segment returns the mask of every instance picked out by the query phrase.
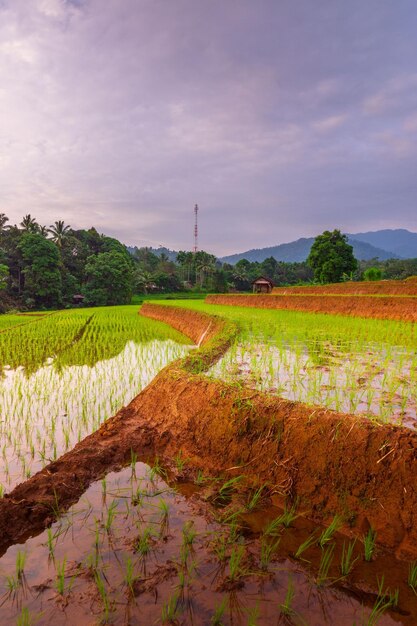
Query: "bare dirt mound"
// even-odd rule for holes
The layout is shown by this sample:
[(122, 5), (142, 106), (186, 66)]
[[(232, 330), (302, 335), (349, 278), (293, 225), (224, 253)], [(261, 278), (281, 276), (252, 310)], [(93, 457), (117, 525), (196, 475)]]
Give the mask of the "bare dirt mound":
[(366, 296), (317, 295), (313, 293), (309, 295), (296, 294), (290, 295), (214, 295), (206, 297), (206, 302), (212, 304), (254, 307), (256, 308), (281, 309), (338, 315), (380, 319), (387, 319), (417, 322), (417, 300), (410, 297)]
[[(144, 391), (96, 432), (78, 444), (74, 449), (16, 488), (0, 501), (0, 553), (8, 546), (42, 530), (64, 509), (77, 500), (92, 481), (129, 462), (132, 450), (140, 454), (158, 455), (165, 460), (182, 451), (190, 470), (204, 469), (205, 473), (215, 475), (222, 472), (231, 477), (244, 474), (255, 484), (269, 483), (278, 502), (283, 502), (286, 497), (299, 500), (300, 509), (313, 520), (326, 522), (336, 513), (342, 514), (346, 523), (345, 531), (361, 537), (371, 525), (377, 532), (378, 542), (395, 551), (400, 558), (417, 557), (417, 437), (413, 432), (389, 425), (375, 426), (367, 420), (276, 398), (241, 387), (221, 383), (191, 372), (202, 371), (226, 350), (236, 330), (233, 325), (217, 318), (211, 321), (218, 333), (203, 338), (203, 347), (192, 355), (164, 369)], [(180, 330), (184, 324), (184, 309), (147, 304), (142, 313), (169, 322)], [(208, 316), (186, 311), (187, 324), (195, 342), (207, 329)]]

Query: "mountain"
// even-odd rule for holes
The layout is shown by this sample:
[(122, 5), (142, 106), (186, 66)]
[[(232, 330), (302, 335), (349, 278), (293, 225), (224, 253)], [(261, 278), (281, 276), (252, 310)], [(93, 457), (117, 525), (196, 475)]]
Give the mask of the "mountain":
[[(261, 262), (267, 258), (273, 256), (277, 261), (292, 262), (298, 262), (305, 261), (309, 254), (310, 250), (315, 238), (301, 238), (292, 242), (270, 247), (259, 249), (253, 249), (245, 252), (227, 256), (220, 259), (223, 262), (233, 264), (237, 263), (240, 259), (246, 259), (252, 262), (256, 261)], [(378, 257), (381, 261), (391, 258), (400, 258), (399, 254), (374, 246), (364, 241), (359, 241), (355, 239), (356, 235), (348, 235), (349, 242), (353, 247), (355, 257), (361, 260), (367, 260)]]
[(399, 257), (404, 258), (417, 258), (417, 233), (411, 232), (405, 229), (397, 229), (393, 230), (388, 229), (371, 232), (357, 233), (349, 236), (354, 238), (355, 240), (365, 242), (382, 249), (391, 251)]

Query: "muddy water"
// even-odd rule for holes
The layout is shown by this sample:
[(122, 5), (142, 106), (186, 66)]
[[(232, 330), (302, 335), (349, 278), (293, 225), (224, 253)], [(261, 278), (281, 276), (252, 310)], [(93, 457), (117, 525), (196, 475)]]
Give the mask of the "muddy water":
[(0, 383), (0, 487), (5, 491), (9, 491), (16, 485), (71, 448), (79, 441), (99, 427), (105, 420), (131, 401), (155, 376), (167, 364), (185, 354), (190, 348), (170, 340), (155, 340), (142, 344), (129, 341), (116, 357), (98, 362), (93, 365), (77, 365), (58, 367), (52, 358), (29, 376), (23, 367), (15, 369), (5, 368)]
[(389, 422), (413, 428), (417, 425), (417, 353), (405, 348), (371, 344), (356, 352), (352, 350), (347, 354), (327, 341), (319, 344), (277, 347), (271, 344), (249, 343), (240, 344), (223, 357), (209, 372), (212, 376), (228, 380), (240, 380), (254, 389), (278, 395), (287, 399), (323, 406), (342, 412), (366, 416), (380, 422)]
[[(324, 552), (314, 543), (298, 561), (292, 557), (300, 544), (313, 532), (318, 537), (322, 531), (301, 517), (294, 520), (290, 528), (281, 528), (277, 537), (260, 540), (260, 534), (267, 524), (282, 513), (270, 505), (242, 515), (237, 526), (215, 521), (231, 511), (208, 503), (218, 491), (220, 483), (205, 482), (203, 486), (167, 481), (162, 471), (139, 462), (92, 485), (77, 504), (41, 535), (29, 539), (24, 545), (11, 547), (0, 560), (0, 624), (31, 623), (50, 625), (70, 624), (87, 625), (102, 623), (141, 625), (164, 623), (237, 626), (249, 624), (307, 624), (311, 626), (367, 624), (415, 624), (417, 620), (416, 597), (407, 585), (407, 566), (381, 554), (371, 563), (364, 563), (361, 544), (355, 546), (356, 563), (349, 579), (340, 579), (339, 563), (344, 539), (336, 535), (328, 544), (335, 545), (333, 561), (327, 575), (320, 580), (318, 565)], [(373, 621), (372, 610), (378, 600), (378, 576), (381, 595), (399, 589), (399, 606), (384, 612), (378, 621)], [(278, 546), (261, 565), (261, 542), (279, 542)], [(286, 616), (282, 608), (289, 589), (294, 591)], [(233, 575), (233, 559), (239, 563)], [(25, 566), (17, 569), (19, 559)]]

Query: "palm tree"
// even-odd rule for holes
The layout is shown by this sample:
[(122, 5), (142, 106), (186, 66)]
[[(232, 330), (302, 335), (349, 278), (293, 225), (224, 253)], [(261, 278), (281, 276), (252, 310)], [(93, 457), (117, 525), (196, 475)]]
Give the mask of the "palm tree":
[(38, 232), (39, 228), (39, 226), (35, 218), (32, 218), (30, 214), (28, 214), (24, 216), (20, 225), (21, 226), (23, 231), (26, 232), (30, 233), (34, 233)]
[(204, 260), (195, 268), (199, 271), (200, 275), (200, 287), (202, 287), (206, 275), (212, 274), (215, 270), (215, 268), (214, 264), (213, 264), (208, 261)]
[(62, 244), (64, 240), (69, 234), (71, 230), (71, 227), (67, 225), (64, 225), (64, 221), (60, 220), (54, 223), (54, 225), (51, 225), (48, 231), (52, 236), (51, 238), (58, 247), (62, 247)]
[(7, 221), (8, 223), (9, 219), (4, 213), (0, 213), (0, 233), (7, 229), (6, 223)]
[(39, 226), (39, 234), (46, 238), (49, 231), (48, 231), (47, 227), (43, 225), (44, 226)]

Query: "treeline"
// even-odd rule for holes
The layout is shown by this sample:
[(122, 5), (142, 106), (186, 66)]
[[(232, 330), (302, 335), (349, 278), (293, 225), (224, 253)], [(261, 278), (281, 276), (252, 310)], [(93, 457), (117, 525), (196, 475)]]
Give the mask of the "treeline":
[(85, 304), (92, 305), (104, 305), (126, 303), (130, 302), (133, 293), (135, 264), (125, 246), (115, 239), (98, 233), (94, 228), (87, 230), (75, 230), (60, 220), (49, 227), (41, 226), (30, 214), (25, 216), (19, 225), (9, 225), (6, 214), (0, 214), (0, 306), (3, 311), (15, 306), (28, 309), (49, 309), (70, 306), (74, 303), (74, 296), (81, 295)]

